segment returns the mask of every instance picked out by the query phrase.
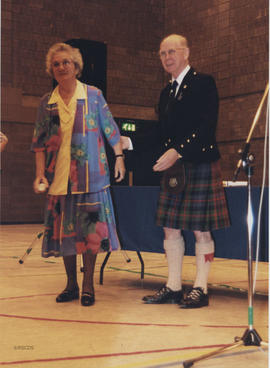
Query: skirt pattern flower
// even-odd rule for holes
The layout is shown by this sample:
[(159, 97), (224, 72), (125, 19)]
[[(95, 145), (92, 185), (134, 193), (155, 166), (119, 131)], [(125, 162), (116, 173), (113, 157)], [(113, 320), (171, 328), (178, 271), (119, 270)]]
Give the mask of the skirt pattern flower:
[(94, 193), (59, 195), (48, 195), (45, 210), (45, 229), (42, 246), (42, 256), (46, 258), (52, 256), (66, 256), (84, 253), (88, 251), (94, 254), (104, 251), (110, 251), (118, 249), (119, 245), (111, 196), (109, 188), (102, 191)]

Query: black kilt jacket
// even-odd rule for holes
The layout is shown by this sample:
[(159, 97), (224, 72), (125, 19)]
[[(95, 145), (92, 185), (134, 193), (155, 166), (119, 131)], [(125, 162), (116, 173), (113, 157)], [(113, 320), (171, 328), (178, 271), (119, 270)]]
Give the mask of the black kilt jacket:
[(158, 108), (159, 114), (159, 123), (158, 134), (163, 153), (170, 148), (175, 148), (183, 158), (183, 161), (197, 163), (217, 161), (220, 157), (220, 154), (217, 145), (215, 136), (218, 117), (218, 107), (219, 103), (218, 94), (214, 78), (209, 75), (196, 72), (192, 67), (184, 78), (175, 97), (170, 97), (171, 84), (168, 84), (161, 92)]

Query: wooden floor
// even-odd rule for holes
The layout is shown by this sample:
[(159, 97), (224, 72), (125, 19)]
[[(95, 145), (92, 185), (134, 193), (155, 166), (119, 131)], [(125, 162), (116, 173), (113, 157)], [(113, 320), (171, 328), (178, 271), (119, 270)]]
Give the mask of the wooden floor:
[[(55, 297), (65, 287), (65, 274), (61, 259), (52, 258), (44, 259), (40, 257), (40, 239), (21, 265), (19, 261), (38, 233), (43, 230), (41, 225), (1, 225), (0, 281), (1, 285), (0, 310), (0, 365), (24, 368), (75, 368), (79, 367), (104, 368), (133, 368), (183, 367), (183, 361), (208, 353), (226, 345), (233, 343), (236, 336), (242, 337), (248, 327), (247, 268), (247, 261), (231, 260), (216, 258), (211, 269), (209, 282), (210, 306), (195, 310), (182, 310), (176, 305), (146, 305), (142, 303), (141, 298), (164, 284), (167, 272), (166, 261), (164, 254), (142, 253), (145, 264), (145, 280), (140, 280), (140, 263), (136, 253), (119, 251), (112, 254), (105, 269), (103, 286), (99, 284), (100, 267), (104, 258), (104, 253), (98, 256), (95, 278), (96, 302), (93, 307), (82, 307), (79, 301), (62, 304), (55, 303)], [(195, 367), (242, 368), (264, 368), (268, 366), (268, 346), (261, 343), (261, 346), (240, 346), (211, 358), (195, 363)], [(265, 343), (268, 339), (268, 263), (260, 263), (258, 269), (256, 292), (253, 300), (254, 312), (254, 327)], [(186, 256), (183, 271), (184, 286), (191, 286), (195, 273), (195, 258)], [(79, 282), (82, 277), (78, 261)], [(130, 257), (131, 261), (127, 262), (126, 257)]]

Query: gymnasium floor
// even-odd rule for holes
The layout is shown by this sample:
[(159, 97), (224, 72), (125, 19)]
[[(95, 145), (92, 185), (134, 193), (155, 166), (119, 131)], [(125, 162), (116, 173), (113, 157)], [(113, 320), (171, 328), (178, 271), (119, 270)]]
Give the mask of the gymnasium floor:
[[(197, 357), (234, 342), (235, 336), (242, 337), (248, 326), (247, 271), (247, 261), (232, 260), (216, 258), (211, 269), (209, 282), (210, 306), (195, 310), (182, 310), (176, 305), (146, 305), (141, 302), (141, 298), (160, 287), (166, 280), (167, 268), (164, 254), (142, 253), (145, 265), (145, 278), (140, 280), (140, 264), (136, 253), (119, 251), (112, 254), (105, 268), (103, 285), (99, 284), (100, 267), (104, 259), (104, 253), (98, 256), (95, 278), (96, 304), (91, 307), (82, 307), (79, 301), (62, 304), (55, 303), (55, 297), (65, 287), (65, 274), (61, 259), (52, 258), (44, 259), (40, 257), (40, 239), (22, 265), (18, 262), (36, 236), (42, 229), (42, 225), (2, 225), (0, 236), (1, 247), (0, 266), (0, 281), (1, 285), (0, 308), (0, 364), (16, 368), (76, 368), (80, 367), (103, 368), (136, 368), (183, 367), (183, 361)], [(260, 346), (240, 346), (211, 358), (194, 363), (194, 367), (243, 368), (264, 368), (268, 366), (268, 347), (263, 342)], [(265, 343), (268, 339), (268, 263), (259, 263), (256, 292), (254, 299), (254, 327)], [(191, 286), (195, 271), (195, 258), (186, 256), (183, 271), (184, 286)], [(81, 281), (80, 263), (78, 262), (79, 281)], [(131, 262), (126, 262), (126, 257), (130, 257)]]

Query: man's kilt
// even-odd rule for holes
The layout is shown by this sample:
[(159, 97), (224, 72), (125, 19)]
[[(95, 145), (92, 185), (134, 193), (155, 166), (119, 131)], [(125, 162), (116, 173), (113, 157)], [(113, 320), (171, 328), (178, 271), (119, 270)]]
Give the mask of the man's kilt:
[(224, 189), (222, 185), (220, 166), (218, 161), (210, 163), (202, 163), (198, 164), (190, 163), (184, 163), (186, 176), (186, 184), (184, 189), (181, 193), (176, 195), (166, 192), (162, 185), (159, 199), (156, 217), (156, 225), (175, 229), (209, 231), (230, 226), (230, 222)]

